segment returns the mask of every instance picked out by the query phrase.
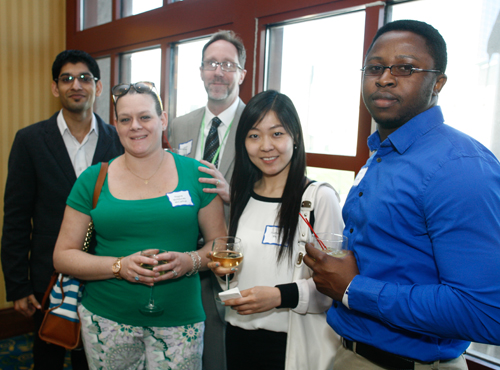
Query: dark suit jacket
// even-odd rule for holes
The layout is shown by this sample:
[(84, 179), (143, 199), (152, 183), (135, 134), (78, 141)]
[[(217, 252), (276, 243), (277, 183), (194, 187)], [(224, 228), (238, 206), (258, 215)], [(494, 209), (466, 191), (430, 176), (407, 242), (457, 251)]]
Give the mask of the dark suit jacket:
[[(63, 140), (57, 125), (58, 112), (50, 118), (17, 131), (11, 151), (8, 164), (8, 174), (4, 198), (4, 219), (1, 252), (1, 256), (8, 301), (18, 300), (35, 292), (45, 292), (53, 270), (53, 251), (62, 221), (67, 198), (76, 180), (76, 175)], [(114, 127), (106, 123), (96, 114), (99, 136), (92, 164), (108, 161), (124, 152)]]

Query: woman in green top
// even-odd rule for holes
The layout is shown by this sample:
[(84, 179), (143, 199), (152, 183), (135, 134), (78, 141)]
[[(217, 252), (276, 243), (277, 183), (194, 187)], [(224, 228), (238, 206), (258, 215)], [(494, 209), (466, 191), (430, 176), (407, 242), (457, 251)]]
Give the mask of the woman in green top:
[[(119, 84), (112, 89), (115, 100), (115, 125), (126, 153), (110, 162), (107, 175), (96, 208), (92, 209), (92, 195), (101, 164), (92, 166), (79, 177), (68, 199), (64, 218), (54, 254), (55, 270), (87, 281), (79, 310), (82, 323), (82, 335), (90, 368), (149, 369), (200, 369), (205, 315), (202, 307), (198, 269), (205, 270), (208, 261), (206, 257), (214, 238), (226, 234), (221, 197), (202, 191), (208, 185), (199, 183), (199, 176), (207, 176), (198, 170), (200, 163), (193, 159), (166, 152), (161, 148), (162, 133), (167, 127), (167, 117), (152, 83), (142, 82), (134, 84)], [(90, 218), (94, 221), (97, 244), (93, 255), (83, 252), (82, 247)], [(163, 311), (154, 315), (145, 315), (142, 309), (148, 302), (153, 283), (155, 302)], [(152, 258), (141, 256), (140, 251), (151, 248), (169, 251)], [(195, 252), (200, 229), (207, 244), (201, 249)], [(143, 268), (141, 264), (154, 264), (153, 271)], [(164, 265), (157, 261), (168, 261)]]

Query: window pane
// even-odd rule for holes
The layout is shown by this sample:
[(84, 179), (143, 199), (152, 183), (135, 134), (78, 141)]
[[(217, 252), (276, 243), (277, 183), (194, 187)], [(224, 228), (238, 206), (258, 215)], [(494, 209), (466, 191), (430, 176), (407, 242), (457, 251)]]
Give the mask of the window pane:
[(125, 17), (134, 15), (149, 11), (150, 10), (162, 7), (163, 5), (163, 0), (122, 0), (122, 17)]
[(81, 0), (81, 30), (86, 29), (106, 23), (111, 22), (112, 18), (112, 0)]
[(159, 94), (161, 90), (161, 49), (159, 48), (154, 49), (125, 54), (120, 57), (120, 83), (135, 83), (141, 81), (149, 81), (154, 83)]
[[(500, 2), (496, 0), (477, 0), (472, 7), (469, 0), (423, 0), (391, 6), (392, 20), (413, 19), (426, 22), (437, 28), (447, 42), (448, 64), (446, 72), (448, 80), (439, 96), (439, 104), (442, 108), (446, 123), (451, 126), (473, 137), (491, 150), (500, 159), (500, 107), (498, 103), (500, 96)], [(500, 347), (484, 344), (472, 343), (467, 352), (500, 365)], [(452, 9), (453, 17), (441, 17)]]
[(299, 113), (304, 133), (307, 152), (352, 156), (356, 154), (357, 135), (360, 95), (360, 88), (364, 34), (365, 12), (362, 11), (270, 28), (268, 34), (269, 51), (266, 66), (266, 89), (277, 89), (291, 98)]
[[(432, 25), (439, 30), (447, 43), (448, 57), (448, 66), (446, 72), (449, 79), (438, 97), (447, 124), (473, 137), (491, 150), (500, 159), (500, 152), (500, 80), (500, 2), (496, 0), (477, 0), (472, 7), (469, 0), (423, 0), (392, 6), (392, 19), (414, 19), (424, 21)], [(454, 17), (441, 17), (453, 8)], [(468, 24), (464, 28), (464, 19)], [(430, 7), (433, 11), (429, 12)]]
[(349, 171), (336, 170), (314, 167), (307, 167), (307, 177), (312, 180), (319, 181), (323, 181), (327, 182), (332, 185), (339, 194), (341, 202), (340, 202), (342, 207), (344, 204), (350, 189), (351, 189), (355, 176), (355, 172)]
[(200, 68), (202, 57), (202, 49), (209, 39), (209, 37), (194, 41), (184, 42), (175, 46), (176, 50), (177, 60), (176, 66), (177, 74), (173, 81), (176, 81), (176, 100), (175, 104), (176, 108), (176, 117), (181, 116), (201, 107), (206, 105), (207, 99), (207, 94), (200, 76)]
[(94, 112), (98, 114), (104, 121), (108, 123), (113, 123), (109, 121), (110, 113), (110, 74), (111, 76), (110, 69), (111, 64), (109, 56), (104, 58), (96, 59), (97, 63), (98, 63), (101, 75), (101, 82), (103, 86), (103, 89), (100, 97), (97, 97), (94, 106)]

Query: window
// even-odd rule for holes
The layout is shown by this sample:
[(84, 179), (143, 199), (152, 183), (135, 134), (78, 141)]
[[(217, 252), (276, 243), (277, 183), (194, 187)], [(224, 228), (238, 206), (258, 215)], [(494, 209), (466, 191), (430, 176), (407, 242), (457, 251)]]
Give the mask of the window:
[[(468, 0), (420, 0), (391, 6), (392, 20), (403, 19), (414, 19), (427, 22), (439, 30), (447, 43), (448, 57), (448, 66), (446, 72), (448, 80), (439, 97), (439, 103), (442, 108), (446, 123), (473, 137), (492, 151), (500, 159), (500, 107), (498, 103), (500, 95), (500, 2), (493, 0), (477, 0), (473, 7)], [(443, 17), (450, 9), (453, 9), (453, 17)], [(465, 19), (468, 26), (463, 27)], [(433, 11), (429, 12), (430, 7)]]
[(175, 87), (170, 90), (176, 93), (171, 95), (170, 99), (175, 99), (175, 102), (171, 100), (171, 106), (175, 107), (175, 111), (170, 114), (174, 117), (182, 116), (196, 109), (206, 105), (207, 99), (207, 94), (200, 76), (200, 68), (202, 57), (202, 51), (203, 47), (209, 39), (209, 37), (180, 43), (173, 47), (173, 54), (176, 57), (172, 63), (173, 69), (173, 79)]
[(327, 182), (333, 186), (339, 195), (340, 199), (340, 204), (342, 208), (344, 204), (350, 189), (354, 181), (355, 175), (354, 171), (346, 171), (329, 169), (314, 167), (307, 167), (307, 177), (312, 180), (319, 181), (323, 181)]
[(112, 21), (112, 0), (81, 0), (81, 11), (80, 9), (81, 18), (80, 22), (82, 30), (86, 29), (107, 23)]
[(154, 83), (157, 90), (160, 94), (161, 88), (161, 49), (158, 48), (153, 49), (124, 54), (120, 58), (120, 79), (119, 83), (133, 83), (141, 81), (149, 81)]
[[(363, 57), (363, 48), (365, 17), (364, 11), (357, 11), (317, 19), (277, 25), (269, 27), (267, 32), (268, 48), (266, 67), (266, 88), (278, 90), (291, 98), (299, 114), (304, 134), (307, 153), (318, 153), (345, 156), (355, 156), (357, 152), (361, 72)], [(354, 171), (337, 171), (310, 167), (307, 174), (311, 179), (328, 181), (333, 184), (344, 200), (352, 184), (354, 177)], [(301, 49), (297, 50), (299, 44)]]
[[(389, 11), (390, 20), (407, 19), (414, 19), (427, 22), (439, 30), (447, 43), (448, 57), (448, 64), (446, 72), (448, 80), (439, 97), (439, 104), (442, 108), (446, 123), (473, 137), (491, 150), (500, 159), (500, 107), (498, 103), (500, 94), (500, 2), (493, 0), (477, 0), (472, 7), (470, 2), (465, 0), (421, 0), (390, 6)], [(484, 344), (472, 343), (466, 352), (500, 366), (500, 347)], [(450, 9), (453, 9), (453, 16), (443, 18), (442, 14), (450, 14)], [(463, 27), (466, 19), (467, 26)], [(430, 7), (433, 11), (429, 12)]]
[(94, 111), (106, 122), (111, 123), (113, 122), (108, 122), (110, 115), (110, 103), (111, 85), (110, 78), (111, 62), (109, 57), (102, 58), (96, 59), (100, 70), (101, 76), (101, 82), (103, 86), (103, 89), (100, 97), (97, 97), (94, 106)]
[(159, 8), (163, 6), (163, 0), (122, 0), (122, 17), (126, 17), (146, 12), (153, 9)]

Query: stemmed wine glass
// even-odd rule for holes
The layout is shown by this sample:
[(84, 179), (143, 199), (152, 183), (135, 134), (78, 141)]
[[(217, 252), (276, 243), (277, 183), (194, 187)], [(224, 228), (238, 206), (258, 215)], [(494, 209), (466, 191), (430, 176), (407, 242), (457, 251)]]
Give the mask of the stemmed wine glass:
[[(213, 241), (212, 252), (212, 260), (215, 262), (219, 262), (222, 267), (226, 268), (230, 268), (235, 267), (242, 263), (243, 257), (241, 249), (241, 242), (240, 238), (231, 236), (226, 236), (217, 238)], [(229, 290), (230, 286), (229, 277), (228, 273), (226, 276), (226, 289), (224, 290)], [(220, 299), (217, 296), (216, 300), (220, 303)]]
[[(162, 314), (164, 310), (162, 307), (155, 304), (154, 299), (153, 290), (154, 292), (154, 283), (151, 287), (150, 292), (149, 302), (138, 310), (144, 315), (153, 316), (158, 316)], [(150, 258), (154, 258), (156, 255), (167, 252), (165, 250), (157, 249), (152, 248), (152, 249), (141, 250), (141, 255)], [(168, 262), (164, 260), (160, 261), (159, 260), (157, 265), (146, 264), (144, 263), (140, 266), (146, 269), (151, 270), (156, 266), (167, 263)]]

